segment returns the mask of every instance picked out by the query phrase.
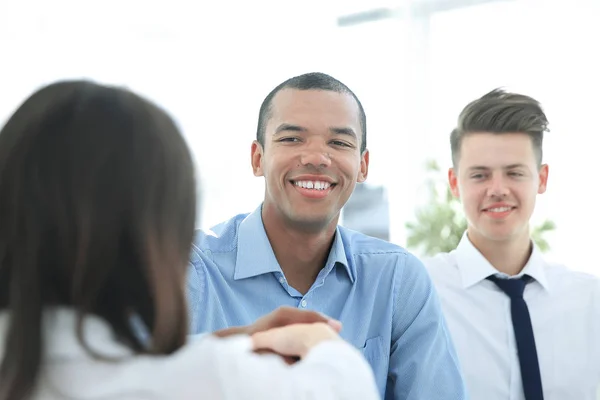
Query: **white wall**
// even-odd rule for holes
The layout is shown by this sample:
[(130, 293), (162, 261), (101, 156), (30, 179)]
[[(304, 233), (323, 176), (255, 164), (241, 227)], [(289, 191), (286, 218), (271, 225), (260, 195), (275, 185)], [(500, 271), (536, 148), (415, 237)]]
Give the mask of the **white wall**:
[(41, 84), (60, 78), (85, 76), (101, 81), (127, 85), (153, 98), (172, 112), (182, 127), (196, 157), (204, 188), (202, 225), (207, 227), (236, 213), (254, 210), (262, 198), (263, 182), (252, 175), (249, 163), (250, 144), (255, 135), (257, 112), (263, 97), (282, 80), (297, 74), (316, 70), (332, 74), (350, 86), (362, 100), (368, 115), (371, 162), (370, 182), (387, 185), (391, 195), (392, 240), (402, 244), (406, 236), (403, 226), (420, 203), (424, 161), (432, 156), (445, 166), (449, 165), (448, 135), (459, 111), (467, 102), (500, 85), (536, 96), (546, 107), (553, 131), (547, 135), (546, 155), (551, 167), (549, 190), (541, 199), (534, 219), (553, 218), (559, 229), (551, 236), (552, 258), (566, 261), (571, 267), (600, 274), (594, 251), (600, 218), (596, 212), (595, 159), (599, 133), (597, 124), (600, 62), (597, 58), (600, 29), (594, 26), (600, 15), (598, 1), (554, 2), (550, 5), (528, 1), (502, 2), (440, 14), (418, 27), (411, 21), (396, 19), (339, 29), (334, 22), (337, 15), (394, 3), (390, 1), (291, 1), (217, 2), (97, 1), (65, 0), (49, 2), (7, 0), (0, 4), (0, 121), (7, 117), (24, 97)]

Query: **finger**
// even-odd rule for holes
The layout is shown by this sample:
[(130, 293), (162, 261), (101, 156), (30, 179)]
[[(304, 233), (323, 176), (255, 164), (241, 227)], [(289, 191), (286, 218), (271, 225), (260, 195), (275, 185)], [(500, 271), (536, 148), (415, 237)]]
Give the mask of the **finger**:
[(322, 322), (326, 323), (332, 319), (321, 313), (315, 311), (305, 310), (296, 309), (296, 308), (287, 307), (279, 309), (278, 313), (274, 322), (275, 326), (286, 326), (292, 324), (296, 324), (313, 323)]
[(254, 333), (251, 335), (253, 351), (270, 351), (273, 349), (274, 345), (273, 341), (276, 337), (276, 332), (278, 328), (275, 328), (270, 330)]
[(330, 327), (334, 329), (338, 334), (341, 332), (342, 328), (342, 324), (340, 321), (332, 319), (330, 319), (327, 323)]
[(270, 330), (256, 333), (251, 336), (254, 351), (262, 351), (267, 350), (276, 352), (284, 356), (294, 356), (299, 355), (289, 351), (291, 346), (285, 345), (289, 338), (289, 331), (285, 328), (275, 328)]
[(239, 327), (232, 327), (220, 330), (213, 332), (213, 335), (218, 336), (216, 337), (222, 338), (233, 335), (242, 334), (250, 334), (248, 326), (241, 326)]
[[(329, 323), (334, 320), (326, 315), (315, 311), (303, 310), (287, 306), (282, 306), (276, 310), (260, 318), (253, 324), (248, 327), (248, 333), (251, 334), (275, 328), (282, 327), (294, 324), (319, 323)], [(341, 327), (339, 327), (334, 323), (333, 328), (339, 333)]]

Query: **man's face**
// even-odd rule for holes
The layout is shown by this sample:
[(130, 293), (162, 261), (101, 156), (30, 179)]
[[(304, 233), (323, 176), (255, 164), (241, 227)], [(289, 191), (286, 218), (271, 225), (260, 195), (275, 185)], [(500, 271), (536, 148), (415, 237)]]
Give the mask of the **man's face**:
[(308, 230), (321, 230), (337, 219), (340, 211), (352, 193), (357, 182), (362, 182), (366, 179), (368, 170), (368, 152), (360, 153), (361, 133), (358, 105), (351, 95), (332, 91), (284, 89), (276, 94), (272, 101), (270, 117), (266, 123), (263, 147), (255, 141), (252, 146), (252, 165), (255, 176), (265, 176), (266, 190), (264, 207), (276, 213), (287, 222)]
[(548, 176), (548, 165), (543, 165), (539, 168), (530, 137), (521, 133), (494, 134), (490, 133), (471, 133), (464, 137), (455, 169), (449, 170), (449, 182), (453, 194), (461, 199), (468, 222), (468, 232), (471, 240), (505, 241), (517, 238), (529, 237), (529, 221), (534, 209), (537, 195), (545, 192)]

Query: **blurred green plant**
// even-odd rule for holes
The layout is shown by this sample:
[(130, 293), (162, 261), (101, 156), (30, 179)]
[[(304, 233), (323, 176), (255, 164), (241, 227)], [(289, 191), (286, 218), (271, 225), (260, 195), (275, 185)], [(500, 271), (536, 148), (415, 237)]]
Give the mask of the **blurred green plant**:
[[(406, 223), (405, 226), (408, 232), (406, 247), (418, 252), (425, 256), (432, 256), (441, 252), (449, 252), (457, 247), (467, 226), (460, 200), (453, 196), (447, 183), (436, 161), (431, 160), (426, 163), (426, 170), (430, 176), (426, 182), (429, 199), (429, 205), (416, 210), (415, 221)], [(554, 221), (546, 220), (541, 224), (531, 229), (531, 237), (543, 253), (549, 250), (550, 246), (544, 235), (548, 232), (553, 231), (556, 227)]]

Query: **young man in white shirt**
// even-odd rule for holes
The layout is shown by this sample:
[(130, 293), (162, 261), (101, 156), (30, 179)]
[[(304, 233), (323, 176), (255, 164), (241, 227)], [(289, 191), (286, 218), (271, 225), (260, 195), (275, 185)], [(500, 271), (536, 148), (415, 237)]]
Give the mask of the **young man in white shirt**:
[(600, 280), (590, 275), (570, 270), (563, 266), (546, 261), (530, 238), (529, 221), (534, 209), (537, 195), (546, 192), (549, 169), (542, 161), (542, 144), (548, 121), (540, 104), (531, 97), (495, 89), (464, 108), (451, 135), (452, 165), (448, 174), (452, 194), (460, 198), (469, 225), (457, 248), (449, 253), (439, 254), (425, 263), (441, 296), (444, 311), (459, 357), (471, 398), (478, 400), (595, 400), (600, 383)]

